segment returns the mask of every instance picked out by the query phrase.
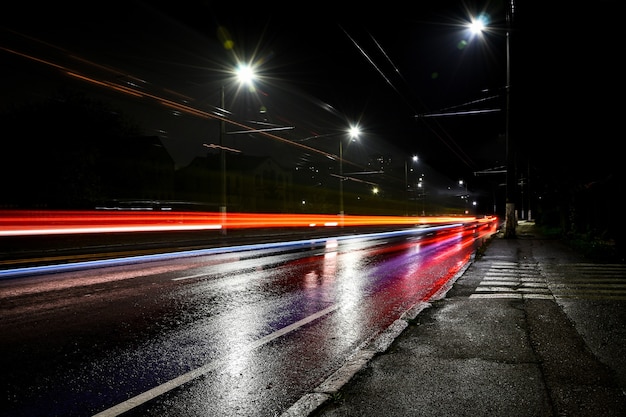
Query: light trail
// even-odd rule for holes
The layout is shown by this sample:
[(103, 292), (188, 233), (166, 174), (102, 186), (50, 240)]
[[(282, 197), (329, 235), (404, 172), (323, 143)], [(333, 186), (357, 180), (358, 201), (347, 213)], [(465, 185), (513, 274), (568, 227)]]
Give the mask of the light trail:
[(422, 225), (492, 223), (497, 219), (493, 216), (480, 218), (472, 216), (435, 216), (431, 217), (331, 215), (311, 214), (238, 213), (229, 213), (225, 216), (220, 212), (156, 211), (115, 211), (85, 210), (81, 211), (23, 210), (0, 210), (0, 236), (22, 236), (124, 232), (125, 233), (155, 231), (174, 231), (257, 228), (312, 228), (350, 226), (418, 226)]
[(259, 243), (189, 250), (151, 254), (144, 254), (93, 260), (79, 261), (68, 263), (18, 268), (0, 270), (0, 279), (37, 275), (44, 273), (53, 273), (73, 271), (91, 268), (107, 267), (137, 263), (144, 263), (154, 261), (160, 261), (216, 254), (260, 250), (271, 248), (291, 248), (306, 247), (330, 240), (336, 241), (365, 238), (370, 239), (378, 239), (396, 236), (409, 235), (420, 235), (440, 231), (451, 231), (456, 230), (462, 225), (456, 224), (433, 225), (426, 227), (415, 228), (384, 232), (356, 234), (309, 239), (264, 243)]

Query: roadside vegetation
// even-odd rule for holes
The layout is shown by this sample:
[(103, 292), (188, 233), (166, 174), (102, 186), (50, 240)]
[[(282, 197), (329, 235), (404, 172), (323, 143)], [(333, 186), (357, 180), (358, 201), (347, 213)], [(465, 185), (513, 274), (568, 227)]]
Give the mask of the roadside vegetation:
[(607, 238), (596, 233), (580, 233), (572, 232), (564, 233), (561, 228), (536, 225), (544, 237), (551, 238), (560, 239), (569, 246), (587, 258), (594, 262), (607, 263), (626, 263), (626, 251), (618, 245), (614, 239)]

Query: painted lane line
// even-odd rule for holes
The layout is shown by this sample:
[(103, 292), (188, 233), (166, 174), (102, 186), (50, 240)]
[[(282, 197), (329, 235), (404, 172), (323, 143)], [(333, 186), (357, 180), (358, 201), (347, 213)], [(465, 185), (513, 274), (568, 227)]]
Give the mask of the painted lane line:
[[(195, 379), (205, 375), (215, 369), (222, 363), (241, 354), (241, 351), (228, 355), (221, 359), (213, 361), (153, 388), (114, 406), (96, 414), (92, 417), (116, 417), (155, 398), (179, 387)], [(334, 311), (338, 308), (337, 303), (305, 318), (261, 338), (245, 347), (244, 350), (249, 351), (255, 349), (326, 315)]]

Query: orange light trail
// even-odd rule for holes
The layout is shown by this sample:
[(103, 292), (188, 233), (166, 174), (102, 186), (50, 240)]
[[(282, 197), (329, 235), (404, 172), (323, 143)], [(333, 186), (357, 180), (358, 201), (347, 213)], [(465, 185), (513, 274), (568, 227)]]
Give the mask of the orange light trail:
[(218, 229), (271, 228), (315, 228), (349, 226), (402, 226), (407, 227), (424, 225), (447, 224), (477, 224), (494, 225), (498, 217), (449, 216), (417, 217), (395, 216), (370, 216), (303, 214), (231, 213), (205, 212), (115, 211), (97, 211), (0, 210), (0, 236), (18, 236), (62, 234), (161, 231), (209, 230)]

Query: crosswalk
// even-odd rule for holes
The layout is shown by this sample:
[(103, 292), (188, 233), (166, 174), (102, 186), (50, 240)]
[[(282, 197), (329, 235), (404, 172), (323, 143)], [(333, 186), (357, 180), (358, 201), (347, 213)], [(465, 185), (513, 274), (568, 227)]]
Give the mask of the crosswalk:
[(626, 300), (626, 265), (620, 264), (599, 264), (583, 263), (561, 264), (544, 264), (529, 262), (513, 262), (495, 261), (486, 269), (480, 282), (470, 297), (476, 299), (494, 298), (517, 299), (560, 299), (569, 298), (599, 300)]

